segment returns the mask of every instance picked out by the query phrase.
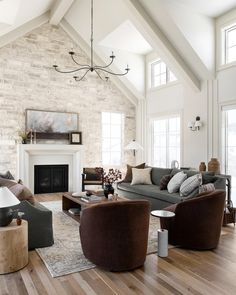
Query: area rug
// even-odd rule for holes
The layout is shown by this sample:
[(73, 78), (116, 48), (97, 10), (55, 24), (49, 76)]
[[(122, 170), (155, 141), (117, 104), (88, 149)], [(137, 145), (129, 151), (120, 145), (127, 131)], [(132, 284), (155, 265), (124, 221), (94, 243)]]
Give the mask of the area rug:
[[(42, 204), (46, 207), (53, 212), (54, 245), (50, 247), (41, 248), (35, 249), (43, 261), (53, 278), (84, 270), (93, 268), (96, 266), (86, 259), (83, 254), (80, 241), (79, 228), (79, 224), (73, 219), (64, 213), (62, 211), (61, 205), (61, 201), (54, 201), (50, 202), (43, 202)], [(152, 216), (150, 216), (149, 236), (148, 241), (148, 247), (147, 254), (155, 253), (157, 250), (157, 230), (159, 227), (159, 219)]]

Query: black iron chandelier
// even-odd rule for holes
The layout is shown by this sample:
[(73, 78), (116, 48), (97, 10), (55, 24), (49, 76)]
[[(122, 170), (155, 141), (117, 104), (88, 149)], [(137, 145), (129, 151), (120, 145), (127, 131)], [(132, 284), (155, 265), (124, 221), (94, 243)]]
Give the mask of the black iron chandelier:
[(115, 58), (113, 51), (110, 57), (111, 60), (110, 63), (104, 66), (100, 66), (95, 64), (94, 63), (93, 36), (93, 0), (91, 0), (91, 28), (90, 49), (90, 65), (88, 64), (80, 64), (75, 58), (75, 52), (72, 50), (68, 52), (71, 57), (71, 58), (76, 65), (80, 67), (77, 68), (72, 70), (60, 70), (58, 65), (54, 64), (53, 66), (56, 71), (60, 73), (64, 73), (69, 74), (79, 72), (81, 71), (83, 73), (79, 76), (75, 75), (72, 77), (77, 81), (81, 81), (86, 76), (89, 71), (91, 72), (95, 72), (98, 76), (100, 79), (108, 81), (107, 80), (109, 79), (109, 75), (122, 76), (126, 75), (129, 71), (130, 70), (128, 66), (128, 64), (126, 68), (124, 73), (115, 73), (110, 70), (109, 67), (113, 62)]

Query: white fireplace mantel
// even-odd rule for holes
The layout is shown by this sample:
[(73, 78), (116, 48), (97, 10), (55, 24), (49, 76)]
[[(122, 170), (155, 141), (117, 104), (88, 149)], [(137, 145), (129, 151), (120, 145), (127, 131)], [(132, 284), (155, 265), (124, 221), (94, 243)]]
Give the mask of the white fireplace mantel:
[(34, 165), (42, 165), (69, 164), (69, 191), (81, 191), (81, 175), (83, 164), (83, 146), (79, 145), (50, 144), (18, 144), (18, 159), (17, 172), (18, 178), (22, 180), (26, 186), (30, 188), (33, 193), (34, 189)]

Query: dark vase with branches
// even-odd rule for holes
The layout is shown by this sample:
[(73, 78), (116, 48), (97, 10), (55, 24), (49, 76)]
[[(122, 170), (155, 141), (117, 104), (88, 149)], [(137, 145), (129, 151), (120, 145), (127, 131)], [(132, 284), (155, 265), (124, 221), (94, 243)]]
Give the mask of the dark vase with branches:
[(110, 168), (107, 173), (105, 170), (101, 171), (96, 171), (101, 174), (102, 174), (102, 177), (104, 185), (104, 194), (107, 199), (109, 194), (114, 194), (114, 190), (113, 183), (114, 183), (118, 180), (121, 179), (122, 175), (120, 171), (117, 169)]

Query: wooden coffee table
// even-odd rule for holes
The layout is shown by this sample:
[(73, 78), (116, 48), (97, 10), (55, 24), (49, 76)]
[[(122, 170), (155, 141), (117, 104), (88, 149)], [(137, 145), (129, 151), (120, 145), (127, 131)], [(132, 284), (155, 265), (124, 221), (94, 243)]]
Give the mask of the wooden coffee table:
[(104, 197), (101, 198), (101, 201), (96, 201), (86, 202), (81, 199), (81, 197), (74, 197), (73, 198), (72, 193), (68, 192), (67, 194), (67, 192), (63, 194), (62, 199), (62, 209), (64, 213), (65, 213), (77, 221), (81, 220), (80, 219), (80, 215), (74, 215), (68, 212), (69, 209), (74, 208), (78, 208), (82, 211), (85, 208), (99, 204), (110, 202), (112, 202), (123, 201), (128, 200), (123, 197), (119, 197), (115, 200), (110, 200)]

